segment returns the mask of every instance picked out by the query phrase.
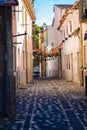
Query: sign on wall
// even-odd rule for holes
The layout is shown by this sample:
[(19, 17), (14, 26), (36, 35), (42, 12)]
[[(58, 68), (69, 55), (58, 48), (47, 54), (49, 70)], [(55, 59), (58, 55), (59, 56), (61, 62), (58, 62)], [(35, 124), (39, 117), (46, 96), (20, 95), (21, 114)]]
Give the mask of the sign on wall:
[(18, 1), (16, 0), (0, 0), (0, 6), (13, 6), (18, 5)]

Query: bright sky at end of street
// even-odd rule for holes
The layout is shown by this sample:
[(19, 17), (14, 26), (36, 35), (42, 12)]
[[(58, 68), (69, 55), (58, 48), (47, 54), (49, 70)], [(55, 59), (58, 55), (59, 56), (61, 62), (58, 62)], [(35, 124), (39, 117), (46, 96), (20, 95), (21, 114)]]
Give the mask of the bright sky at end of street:
[(53, 10), (54, 5), (57, 4), (75, 4), (73, 3), (77, 0), (35, 0), (35, 4), (34, 9), (35, 7), (36, 22), (37, 25), (42, 26), (44, 22), (48, 25), (51, 25), (52, 24), (52, 20), (54, 15)]

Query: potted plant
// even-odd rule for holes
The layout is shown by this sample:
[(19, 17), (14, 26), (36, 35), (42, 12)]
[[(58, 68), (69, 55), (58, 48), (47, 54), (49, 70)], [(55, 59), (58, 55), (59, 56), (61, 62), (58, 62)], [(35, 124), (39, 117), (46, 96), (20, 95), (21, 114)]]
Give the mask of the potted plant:
[(86, 72), (87, 71), (87, 67), (85, 66), (81, 66), (80, 68), (82, 69), (80, 70)]
[(84, 72), (86, 72), (87, 71), (87, 67), (85, 65), (84, 67)]

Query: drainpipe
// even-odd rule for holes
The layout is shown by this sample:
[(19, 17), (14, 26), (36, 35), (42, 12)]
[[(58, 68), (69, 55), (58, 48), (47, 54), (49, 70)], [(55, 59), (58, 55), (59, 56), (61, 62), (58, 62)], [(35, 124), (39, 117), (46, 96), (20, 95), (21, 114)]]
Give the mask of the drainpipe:
[(3, 109), (3, 113), (6, 115), (8, 115), (8, 52), (7, 39), (8, 35), (7, 37), (8, 29), (7, 31), (8, 25), (7, 26), (8, 21), (8, 17), (7, 19), (8, 12), (7, 14), (8, 10), (8, 7), (6, 6), (4, 6), (4, 102), (3, 107), (4, 105)]
[[(82, 22), (80, 20), (80, 67), (83, 66), (83, 41), (82, 28)], [(80, 85), (83, 85), (83, 70), (82, 72), (80, 68)]]
[[(28, 83), (28, 55), (27, 48), (27, 44), (28, 40), (27, 42), (27, 36), (25, 36), (25, 51), (26, 55), (25, 53), (26, 57), (26, 83)], [(27, 30), (27, 13), (26, 15), (27, 11), (26, 10), (25, 15), (25, 33)]]

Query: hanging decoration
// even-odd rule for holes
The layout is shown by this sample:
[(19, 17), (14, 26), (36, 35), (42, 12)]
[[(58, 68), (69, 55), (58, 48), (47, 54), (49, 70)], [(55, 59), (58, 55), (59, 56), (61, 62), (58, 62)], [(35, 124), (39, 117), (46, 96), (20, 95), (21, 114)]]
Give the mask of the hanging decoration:
[(59, 50), (52, 50), (48, 52), (47, 52), (44, 50), (37, 49), (39, 50), (35, 50), (37, 51), (33, 53), (34, 55), (34, 57), (38, 58), (42, 57), (43, 58), (52, 57), (56, 57), (61, 55), (61, 51)]
[(42, 60), (46, 60), (46, 58), (51, 58), (51, 60), (53, 56), (54, 57), (61, 56), (61, 48), (63, 43), (60, 43), (56, 48), (52, 48), (52, 49), (48, 51), (40, 49), (37, 49), (33, 51), (34, 58), (39, 59), (40, 63), (41, 61)]

